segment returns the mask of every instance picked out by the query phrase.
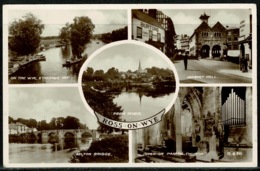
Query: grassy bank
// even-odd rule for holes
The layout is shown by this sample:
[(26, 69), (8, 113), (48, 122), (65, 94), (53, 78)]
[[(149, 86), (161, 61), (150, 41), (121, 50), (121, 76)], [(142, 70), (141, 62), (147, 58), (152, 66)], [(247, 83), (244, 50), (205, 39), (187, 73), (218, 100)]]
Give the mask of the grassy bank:
[(103, 139), (99, 141), (95, 141), (93, 142), (88, 150), (83, 150), (73, 155), (70, 160), (71, 163), (124, 163), (128, 162), (128, 135), (116, 135), (118, 136), (114, 136)]

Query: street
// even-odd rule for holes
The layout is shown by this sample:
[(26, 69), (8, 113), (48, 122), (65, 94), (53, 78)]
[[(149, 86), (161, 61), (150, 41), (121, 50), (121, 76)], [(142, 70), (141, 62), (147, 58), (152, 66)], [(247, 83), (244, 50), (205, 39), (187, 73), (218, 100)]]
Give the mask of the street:
[(252, 81), (252, 70), (248, 68), (248, 72), (243, 72), (239, 70), (239, 65), (237, 64), (226, 61), (220, 61), (208, 59), (201, 59), (197, 60), (192, 59), (188, 60), (188, 66), (186, 71), (184, 68), (184, 64), (183, 60), (173, 61), (174, 65), (176, 68), (179, 77), (180, 83), (251, 83)]

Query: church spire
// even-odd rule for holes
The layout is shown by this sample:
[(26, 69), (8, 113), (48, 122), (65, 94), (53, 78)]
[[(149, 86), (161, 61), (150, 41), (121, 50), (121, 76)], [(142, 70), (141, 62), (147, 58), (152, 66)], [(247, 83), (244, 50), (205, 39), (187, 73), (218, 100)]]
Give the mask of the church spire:
[(141, 71), (142, 70), (141, 65), (141, 61), (139, 59), (139, 64), (138, 71)]

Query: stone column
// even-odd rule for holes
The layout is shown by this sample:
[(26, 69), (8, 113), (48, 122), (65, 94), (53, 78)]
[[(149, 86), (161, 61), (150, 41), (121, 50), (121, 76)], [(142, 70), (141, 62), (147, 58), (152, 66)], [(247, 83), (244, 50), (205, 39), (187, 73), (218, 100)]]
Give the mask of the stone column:
[(97, 137), (95, 129), (93, 132), (92, 130), (92, 142), (95, 141), (96, 141)]
[(209, 53), (209, 59), (213, 59), (212, 52), (212, 48), (210, 46)]
[(132, 130), (129, 132), (132, 132), (132, 162), (135, 163), (135, 160), (137, 156), (137, 130)]
[(142, 131), (142, 149), (145, 149), (148, 142), (147, 141), (147, 136), (148, 138), (147, 131), (146, 129), (148, 128), (143, 128)]
[(182, 127), (181, 122), (181, 114), (179, 113), (175, 113), (175, 119), (176, 131), (175, 129), (176, 133), (176, 152), (178, 153), (182, 153), (182, 133), (181, 129), (182, 131), (181, 125)]
[(213, 134), (209, 140), (209, 153), (207, 155), (208, 160), (211, 161), (212, 159), (217, 160), (219, 160), (219, 156), (218, 156), (216, 148), (217, 146), (217, 139), (214, 131), (212, 132)]

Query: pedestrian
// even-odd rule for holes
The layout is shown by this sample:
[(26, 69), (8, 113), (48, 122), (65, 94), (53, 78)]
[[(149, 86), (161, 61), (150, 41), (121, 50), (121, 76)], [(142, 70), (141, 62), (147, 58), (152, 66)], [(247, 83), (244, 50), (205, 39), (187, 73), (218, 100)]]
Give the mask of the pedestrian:
[(187, 70), (188, 60), (188, 53), (190, 52), (185, 52), (185, 54), (183, 58), (184, 60), (184, 64), (185, 70)]

